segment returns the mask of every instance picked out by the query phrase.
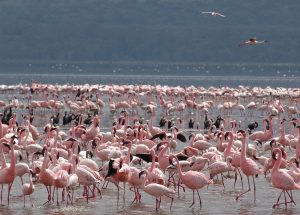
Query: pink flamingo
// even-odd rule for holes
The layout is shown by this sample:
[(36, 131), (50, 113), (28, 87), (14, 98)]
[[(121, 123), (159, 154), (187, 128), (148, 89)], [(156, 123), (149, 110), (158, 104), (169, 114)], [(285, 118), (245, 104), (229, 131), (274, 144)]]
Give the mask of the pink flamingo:
[(151, 148), (150, 153), (152, 157), (152, 163), (150, 167), (148, 169), (148, 181), (151, 183), (156, 183), (164, 185), (165, 183), (165, 177), (163, 173), (159, 168), (155, 167), (156, 162), (155, 161), (155, 156), (154, 149), (152, 149)]
[(94, 117), (92, 121), (92, 125), (88, 128), (87, 128), (85, 133), (84, 134), (83, 133), (81, 137), (84, 141), (88, 141), (92, 140), (99, 134), (100, 130), (100, 120), (98, 116), (97, 115), (95, 116)]
[(56, 191), (57, 199), (56, 197), (57, 206), (59, 205), (58, 200), (58, 189), (61, 188), (63, 189), (62, 193), (64, 198), (64, 193), (65, 189), (68, 185), (69, 181), (69, 175), (67, 171), (62, 169), (61, 169), (56, 172), (56, 176), (54, 180), (54, 189), (56, 189)]
[[(140, 202), (141, 196), (141, 194), (139, 192), (139, 188), (141, 188), (143, 181), (140, 177), (140, 173), (141, 171), (135, 167), (130, 167), (130, 171), (128, 179), (128, 183), (131, 185), (130, 190), (134, 192), (135, 194), (134, 200), (133, 200), (131, 204), (133, 204), (136, 200), (136, 202)], [(133, 187), (134, 190), (132, 190), (132, 188)]]
[[(282, 158), (282, 152), (279, 148), (275, 148), (274, 150), (273, 148), (273, 153), (278, 156), (278, 157), (272, 169), (271, 180), (273, 188), (274, 187), (282, 190), (282, 191), (279, 196), (276, 203), (273, 206), (273, 208), (277, 207), (281, 204), (285, 204), (286, 209), (287, 208), (287, 204), (290, 203), (295, 203), (293, 199), (291, 194), (288, 193), (288, 191), (296, 190), (300, 190), (300, 185), (296, 184), (294, 180), (291, 175), (288, 174), (286, 170), (280, 169), (280, 166)], [(279, 203), (280, 198), (282, 194), (283, 193), (285, 198), (285, 202), (283, 203)], [(290, 202), (287, 202), (286, 196), (286, 192), (290, 198)]]
[(54, 184), (54, 181), (56, 177), (55, 173), (51, 171), (51, 170), (47, 168), (48, 164), (48, 148), (46, 145), (44, 155), (44, 159), (42, 165), (39, 175), (39, 177), (40, 181), (44, 184), (47, 190), (48, 196), (48, 200), (44, 203), (50, 203), (51, 201), (51, 188)]
[(33, 203), (30, 195), (34, 192), (35, 188), (34, 184), (33, 186), (32, 176), (33, 172), (31, 171), (30, 170), (29, 177), (29, 183), (27, 183), (23, 184), (22, 188), (22, 192), (24, 197), (24, 208), (25, 206), (25, 196), (28, 195), (30, 199), (32, 207), (33, 207)]
[(253, 38), (250, 38), (246, 41), (240, 44), (239, 45), (239, 46), (248, 45), (253, 45), (267, 43), (267, 40), (264, 40), (260, 41), (256, 40), (256, 37), (251, 37)]
[(218, 161), (213, 163), (214, 164), (209, 165), (208, 170), (209, 168), (210, 179), (213, 179), (214, 176), (220, 174), (221, 174), (222, 184), (225, 190), (224, 180), (224, 176), (223, 173), (228, 171), (232, 171), (234, 169), (231, 165), (232, 158), (231, 157), (227, 157), (226, 162), (222, 161)]
[[(8, 184), (8, 194), (7, 198), (8, 202), (8, 207), (9, 205), (9, 198), (12, 185), (16, 176), (16, 168), (15, 170), (16, 163), (14, 149), (14, 145), (15, 141), (14, 141), (17, 137), (14, 135), (13, 135), (10, 140), (10, 147), (11, 151), (10, 152), (10, 158), (11, 162), (10, 165), (0, 169), (0, 183), (3, 187), (3, 184)], [(1, 205), (2, 203), (2, 192), (3, 190), (1, 188)]]
[(179, 162), (178, 158), (174, 155), (170, 155), (170, 158), (174, 158), (176, 161), (176, 165), (178, 169), (179, 178), (184, 185), (193, 190), (193, 201), (191, 205), (189, 206), (192, 207), (195, 203), (195, 197), (194, 193), (195, 189), (197, 191), (200, 203), (200, 208), (202, 205), (202, 203), (201, 198), (199, 193), (199, 189), (200, 189), (207, 185), (212, 184), (213, 184), (213, 181), (208, 179), (206, 175), (201, 172), (194, 171), (190, 170), (184, 173), (183, 173), (179, 164)]
[(226, 140), (229, 135), (230, 138), (227, 147), (224, 151), (224, 156), (226, 160), (228, 156), (229, 157), (233, 158), (232, 159), (231, 165), (234, 167), (235, 167), (235, 179), (234, 186), (235, 186), (237, 179), (237, 174), (241, 175), (240, 176), (242, 187), (243, 189), (243, 182), (241, 173), (239, 169), (240, 165), (241, 156), (240, 152), (236, 151), (233, 149), (232, 148), (234, 139), (233, 138), (233, 132), (229, 131), (230, 132), (226, 132), (225, 137)]
[(263, 123), (264, 125), (266, 121), (269, 125), (269, 129), (267, 131), (267, 129), (263, 131), (257, 131), (251, 134), (249, 137), (250, 140), (257, 140), (257, 139), (263, 142), (263, 141), (267, 141), (271, 139), (273, 136), (273, 126), (272, 119), (273, 115), (270, 115), (269, 118), (269, 120), (265, 119), (264, 118)]
[[(171, 209), (173, 201), (173, 195), (175, 192), (175, 191), (163, 185), (154, 183), (150, 183), (146, 185), (146, 177), (145, 177), (142, 184), (141, 188), (148, 194), (154, 196), (156, 199), (156, 210), (157, 212), (160, 207), (161, 203), (161, 197), (164, 196), (165, 196), (171, 199), (170, 209)], [(143, 171), (138, 175), (140, 176), (144, 174), (146, 174), (147, 176), (148, 172), (147, 171)]]
[(278, 143), (285, 147), (288, 146), (289, 146), (289, 149), (291, 149), (290, 146), (290, 140), (286, 134), (285, 129), (285, 121), (287, 120), (283, 119), (282, 120), (280, 124), (280, 136), (276, 138), (273, 139), (276, 139), (277, 143)]
[(297, 126), (298, 130), (298, 140), (296, 146), (296, 158), (300, 159), (300, 126)]
[(256, 188), (255, 183), (254, 176), (257, 176), (260, 171), (259, 167), (257, 165), (254, 161), (249, 158), (246, 157), (246, 132), (243, 130), (239, 130), (238, 133), (241, 133), (242, 137), (242, 144), (241, 155), (240, 166), (242, 171), (247, 177), (248, 181), (248, 185), (249, 187), (247, 191), (243, 192), (236, 196), (236, 200), (238, 200), (241, 196), (245, 194), (251, 190), (249, 179), (249, 176), (252, 176), (253, 182), (254, 196), (254, 200), (256, 200)]

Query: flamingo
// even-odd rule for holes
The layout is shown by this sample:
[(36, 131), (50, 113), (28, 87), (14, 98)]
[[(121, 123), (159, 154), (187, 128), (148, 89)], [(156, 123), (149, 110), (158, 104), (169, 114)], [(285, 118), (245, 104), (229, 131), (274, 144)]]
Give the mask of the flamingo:
[(226, 16), (218, 12), (212, 11), (206, 11), (208, 12), (205, 11), (201, 13), (204, 14), (208, 14), (214, 16), (219, 16), (225, 18)]
[[(3, 187), (3, 184), (8, 184), (8, 195), (7, 197), (8, 205), (9, 207), (10, 194), (11, 188), (13, 183), (16, 176), (16, 168), (15, 170), (16, 163), (14, 149), (15, 139), (17, 138), (14, 134), (10, 139), (10, 149), (11, 149), (10, 153), (10, 157), (11, 161), (10, 165), (0, 169), (0, 183)], [(1, 205), (2, 203), (2, 192), (3, 190), (1, 188)]]
[(298, 140), (296, 146), (296, 156), (299, 160), (300, 158), (300, 126), (297, 126), (298, 130)]
[(226, 131), (225, 138), (226, 140), (229, 135), (230, 138), (227, 147), (224, 151), (224, 156), (226, 160), (228, 156), (229, 157), (233, 158), (232, 159), (231, 165), (234, 167), (235, 167), (235, 179), (234, 186), (235, 186), (237, 179), (237, 174), (239, 174), (241, 179), (242, 187), (243, 189), (243, 183), (242, 176), (239, 169), (240, 168), (240, 164), (241, 156), (240, 152), (236, 151), (237, 150), (232, 149), (233, 143), (233, 134), (231, 131), (227, 132)]
[(239, 130), (238, 133), (241, 133), (242, 137), (242, 146), (241, 155), (240, 166), (242, 171), (247, 177), (248, 181), (248, 185), (249, 187), (247, 191), (243, 192), (236, 196), (236, 200), (237, 200), (242, 196), (251, 190), (249, 179), (249, 176), (252, 176), (253, 182), (254, 196), (254, 200), (256, 200), (256, 188), (255, 183), (254, 176), (257, 176), (260, 171), (259, 167), (257, 165), (254, 161), (249, 158), (246, 158), (246, 132), (243, 130)]
[(44, 158), (41, 169), (39, 174), (39, 178), (40, 180), (45, 186), (48, 193), (48, 200), (44, 203), (50, 203), (51, 201), (51, 188), (54, 184), (54, 181), (56, 177), (54, 172), (47, 168), (48, 164), (48, 148), (49, 147), (45, 146)]
[(218, 161), (213, 163), (214, 164), (209, 165), (208, 170), (209, 170), (210, 178), (211, 180), (216, 175), (221, 174), (222, 182), (222, 184), (225, 190), (225, 187), (223, 179), (224, 178), (223, 173), (228, 171), (232, 171), (234, 169), (231, 165), (232, 158), (231, 157), (227, 157), (226, 162), (222, 161)]
[[(286, 209), (287, 208), (287, 204), (290, 203), (295, 203), (292, 197), (288, 192), (289, 191), (296, 190), (300, 190), (300, 185), (296, 183), (295, 182), (292, 176), (288, 174), (286, 170), (280, 169), (280, 166), (282, 158), (282, 153), (280, 149), (279, 148), (275, 148), (274, 150), (273, 148), (273, 154), (277, 155), (278, 157), (272, 169), (271, 180), (273, 188), (274, 187), (282, 190), (282, 191), (279, 196), (276, 203), (273, 206), (273, 208), (279, 207), (280, 204), (285, 204)], [(279, 203), (280, 198), (282, 194), (283, 193), (285, 198), (285, 202), (283, 203)], [(286, 196), (286, 192), (290, 198), (290, 202), (287, 202)]]
[(25, 206), (25, 199), (26, 195), (28, 195), (30, 199), (32, 207), (33, 207), (33, 203), (30, 195), (34, 192), (35, 188), (34, 184), (33, 186), (32, 175), (33, 174), (32, 170), (30, 170), (29, 175), (29, 183), (27, 183), (23, 184), (22, 188), (22, 192), (24, 197), (24, 208)]
[(207, 185), (212, 184), (213, 184), (213, 181), (207, 178), (207, 176), (201, 172), (190, 170), (184, 173), (183, 173), (179, 164), (179, 160), (178, 159), (175, 155), (171, 154), (170, 157), (171, 159), (175, 159), (176, 163), (176, 168), (177, 166), (178, 170), (179, 177), (182, 183), (190, 189), (192, 189), (193, 193), (193, 201), (191, 205), (189, 206), (192, 207), (195, 203), (195, 190), (197, 191), (199, 199), (200, 205), (201, 208), (202, 204), (201, 198), (199, 193), (199, 189), (200, 189)]
[[(175, 191), (163, 185), (154, 183), (150, 183), (146, 185), (146, 177), (145, 177), (142, 184), (141, 189), (142, 187), (143, 191), (150, 195), (154, 196), (156, 199), (156, 210), (157, 212), (160, 207), (161, 203), (161, 197), (164, 196), (165, 196), (171, 199), (170, 209), (171, 209), (173, 201), (173, 195), (175, 192)], [(138, 175), (140, 176), (144, 174), (146, 174), (147, 176), (148, 172), (147, 171), (143, 171)]]
[(244, 43), (239, 44), (239, 46), (248, 45), (253, 45), (266, 43), (269, 41), (265, 40), (261, 40), (261, 41), (256, 40), (256, 37), (251, 37), (253, 38), (250, 38), (246, 41), (242, 42)]

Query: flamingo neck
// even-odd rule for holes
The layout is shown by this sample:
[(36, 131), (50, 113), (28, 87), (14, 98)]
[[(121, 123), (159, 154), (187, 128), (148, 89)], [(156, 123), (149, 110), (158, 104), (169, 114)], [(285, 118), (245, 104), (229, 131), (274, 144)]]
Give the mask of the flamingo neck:
[(47, 165), (48, 153), (48, 149), (46, 149), (44, 155), (43, 163), (42, 164), (41, 171), (46, 169)]
[(3, 150), (3, 146), (1, 144), (1, 158), (2, 162), (1, 169), (5, 168), (6, 166), (6, 161)]
[(195, 135), (193, 135), (190, 141), (190, 146), (193, 147), (193, 144), (195, 139)]
[(2, 118), (0, 118), (0, 138), (4, 137), (3, 136), (3, 131)]
[(169, 148), (169, 144), (167, 144), (159, 153), (158, 158), (162, 158)]
[(126, 163), (128, 166), (130, 164), (130, 160), (131, 150), (131, 144), (129, 144), (128, 149), (128, 151), (124, 160), (123, 159), (123, 163)]
[(180, 166), (178, 158), (176, 156), (172, 156), (175, 158), (177, 167), (178, 169), (178, 174), (180, 179), (182, 180), (184, 176), (182, 170), (181, 171), (181, 166)]
[(230, 138), (227, 146), (225, 150), (224, 151), (225, 154), (230, 152), (231, 149), (233, 144), (233, 135), (234, 134), (230, 133)]
[(11, 168), (15, 171), (15, 167), (16, 163), (14, 152), (14, 147), (13, 143), (10, 144), (11, 150), (11, 156), (10, 154), (11, 158), (11, 162), (10, 167)]
[(152, 161), (150, 169), (150, 171), (151, 173), (154, 168), (155, 166), (155, 155), (153, 151), (151, 150)]
[(274, 165), (272, 169), (272, 172), (278, 171), (279, 170), (282, 159), (282, 153), (280, 149), (276, 149), (272, 152), (274, 153), (275, 150), (275, 154), (278, 154), (277, 160), (276, 160)]
[(300, 150), (300, 127), (298, 130), (298, 139), (296, 147), (296, 151), (299, 150)]
[(241, 159), (246, 159), (246, 148), (247, 146), (245, 137), (243, 137), (242, 142), (241, 155)]

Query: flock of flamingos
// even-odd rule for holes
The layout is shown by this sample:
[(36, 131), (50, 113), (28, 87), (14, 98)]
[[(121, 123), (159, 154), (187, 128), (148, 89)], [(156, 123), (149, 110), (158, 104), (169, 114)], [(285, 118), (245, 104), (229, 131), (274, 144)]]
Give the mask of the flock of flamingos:
[[(296, 203), (293, 197), (293, 191), (300, 189), (300, 171), (299, 166), (300, 148), (298, 104), (300, 97), (300, 89), (245, 87), (234, 88), (224, 87), (181, 87), (141, 85), (54, 85), (37, 83), (10, 86), (0, 85), (0, 92), (4, 99), (0, 101), (1, 111), (0, 119), (1, 159), (0, 179), (1, 189), (1, 204), (5, 202), (9, 207), (11, 187), (15, 180), (21, 180), (25, 208), (27, 196), (35, 195), (35, 183), (42, 183), (48, 196), (44, 204), (75, 204), (74, 191), (82, 190), (82, 196), (88, 204), (89, 198), (101, 197), (101, 190), (107, 188), (108, 184), (114, 189), (118, 190), (118, 197), (128, 189), (134, 193), (133, 203), (139, 204), (142, 200), (142, 196), (146, 193), (156, 198), (155, 210), (160, 210), (161, 201), (170, 198), (170, 209), (177, 192), (193, 192), (190, 207), (202, 207), (202, 200), (205, 196), (200, 196), (201, 189), (208, 186), (220, 186), (225, 188), (224, 180), (231, 182), (234, 190), (237, 182), (242, 185), (243, 192), (236, 195), (236, 201), (251, 192), (256, 200), (256, 177), (269, 177), (273, 187), (282, 191), (270, 207), (277, 208), (282, 205), (286, 208)], [(2, 196), (7, 186), (7, 200)]]

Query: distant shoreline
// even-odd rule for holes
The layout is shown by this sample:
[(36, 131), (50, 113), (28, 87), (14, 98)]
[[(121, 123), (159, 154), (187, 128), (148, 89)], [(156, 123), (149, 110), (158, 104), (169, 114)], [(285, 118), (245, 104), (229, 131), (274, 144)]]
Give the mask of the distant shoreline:
[(220, 62), (222, 61), (216, 62), (189, 62), (179, 61), (175, 62), (171, 61), (170, 62), (166, 61), (104, 61), (98, 60), (100, 61), (77, 60), (79, 61), (73, 60), (44, 60), (26, 59), (22, 60), (8, 59), (4, 59), (0, 60), (0, 67), (2, 63), (3, 64), (10, 64), (14, 63), (16, 64), (20, 63), (29, 64), (33, 63), (34, 64), (48, 64), (46, 63), (53, 64), (75, 64), (98, 65), (147, 65), (151, 66), (160, 65), (199, 65), (203, 64), (204, 65), (254, 65), (269, 66), (267, 65), (274, 66), (300, 66), (300, 62)]

